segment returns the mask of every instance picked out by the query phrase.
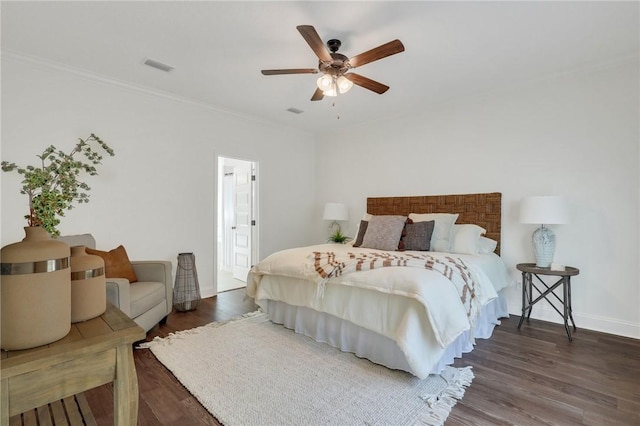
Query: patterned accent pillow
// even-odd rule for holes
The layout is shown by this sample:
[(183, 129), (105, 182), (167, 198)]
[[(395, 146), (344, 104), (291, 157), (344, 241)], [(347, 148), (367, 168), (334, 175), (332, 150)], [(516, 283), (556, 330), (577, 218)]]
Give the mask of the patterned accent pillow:
[(367, 229), (368, 225), (368, 221), (365, 220), (361, 220), (359, 227), (357, 236), (355, 242), (354, 241), (353, 247), (359, 247), (362, 245), (363, 239)]
[(406, 228), (406, 234), (402, 239), (404, 246), (404, 250), (421, 251), (429, 251), (430, 247), (430, 242), (436, 221), (432, 221), (428, 221), (411, 223), (407, 223)]
[(378, 216), (373, 216), (367, 225), (367, 229), (364, 235), (361, 247), (389, 251), (393, 251), (397, 250), (398, 246), (405, 224), (407, 217), (403, 216), (389, 215), (382, 215)]

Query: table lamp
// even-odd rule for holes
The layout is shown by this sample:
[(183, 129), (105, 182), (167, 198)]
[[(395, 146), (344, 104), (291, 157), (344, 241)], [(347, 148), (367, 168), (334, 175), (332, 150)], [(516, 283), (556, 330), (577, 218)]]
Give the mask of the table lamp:
[(549, 268), (553, 260), (556, 242), (555, 235), (551, 229), (545, 227), (545, 225), (556, 224), (564, 224), (568, 222), (568, 211), (565, 199), (561, 196), (534, 196), (524, 198), (521, 203), (520, 218), (520, 223), (531, 223), (542, 225), (533, 232), (532, 239), (537, 267)]
[(325, 204), (323, 218), (325, 220), (330, 220), (332, 221), (328, 228), (332, 229), (337, 225), (337, 229), (334, 235), (341, 233), (341, 229), (338, 221), (344, 221), (348, 220), (348, 210), (346, 204), (330, 202)]

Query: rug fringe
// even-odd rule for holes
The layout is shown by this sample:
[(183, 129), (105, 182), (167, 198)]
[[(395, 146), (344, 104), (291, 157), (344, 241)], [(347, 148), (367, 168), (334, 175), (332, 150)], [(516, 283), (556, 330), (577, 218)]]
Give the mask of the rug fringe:
[(148, 349), (154, 345), (165, 345), (172, 344), (174, 340), (179, 339), (192, 334), (197, 334), (199, 329), (206, 328), (216, 328), (232, 322), (261, 315), (263, 314), (263, 310), (259, 309), (258, 310), (237, 316), (229, 320), (209, 323), (203, 326), (171, 333), (164, 338), (157, 336), (152, 340), (148, 342), (142, 342), (134, 349)]
[(440, 376), (448, 383), (445, 389), (438, 395), (423, 395), (422, 398), (431, 410), (427, 413), (423, 415), (417, 420), (417, 424), (432, 426), (441, 426), (447, 418), (451, 410), (456, 403), (463, 398), (466, 388), (470, 386), (474, 376), (471, 366), (455, 369), (452, 377), (447, 377), (443, 374)]

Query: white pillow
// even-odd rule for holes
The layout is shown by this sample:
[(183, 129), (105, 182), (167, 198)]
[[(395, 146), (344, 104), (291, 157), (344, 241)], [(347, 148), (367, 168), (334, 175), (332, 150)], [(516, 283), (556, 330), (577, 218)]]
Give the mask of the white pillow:
[(481, 254), (489, 254), (494, 252), (497, 246), (497, 241), (482, 236), (479, 238), (478, 247), (478, 253)]
[(435, 224), (430, 243), (430, 251), (449, 252), (450, 248), (453, 225), (460, 214), (436, 213), (430, 213), (422, 214), (410, 213), (409, 218), (415, 222), (420, 222), (433, 220)]
[(474, 224), (453, 224), (451, 250), (452, 253), (467, 254), (478, 254), (479, 250), (479, 242), (481, 235), (486, 233), (486, 229)]

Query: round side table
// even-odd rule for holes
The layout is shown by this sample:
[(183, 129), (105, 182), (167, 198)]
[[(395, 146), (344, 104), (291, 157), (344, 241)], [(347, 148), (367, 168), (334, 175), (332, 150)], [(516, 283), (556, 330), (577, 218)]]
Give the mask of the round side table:
[[(571, 277), (579, 274), (579, 269), (568, 266), (563, 270), (552, 270), (548, 268), (537, 267), (535, 263), (521, 263), (516, 266), (518, 270), (522, 272), (522, 312), (518, 327), (520, 329), (525, 318), (529, 321), (533, 305), (544, 298), (564, 319), (564, 324), (569, 340), (572, 341), (572, 336), (568, 321), (570, 320), (574, 331), (577, 330), (572, 314), (571, 295)], [(541, 276), (555, 276), (561, 278), (554, 284), (549, 286), (542, 280)], [(555, 306), (552, 300), (547, 296), (554, 296), (556, 300), (562, 304), (562, 312)], [(563, 295), (562, 299), (553, 292), (558, 286), (562, 285), (563, 291)], [(540, 294), (537, 298), (533, 299), (533, 288)], [(538, 287), (533, 281), (534, 276), (538, 283), (545, 287)]]

